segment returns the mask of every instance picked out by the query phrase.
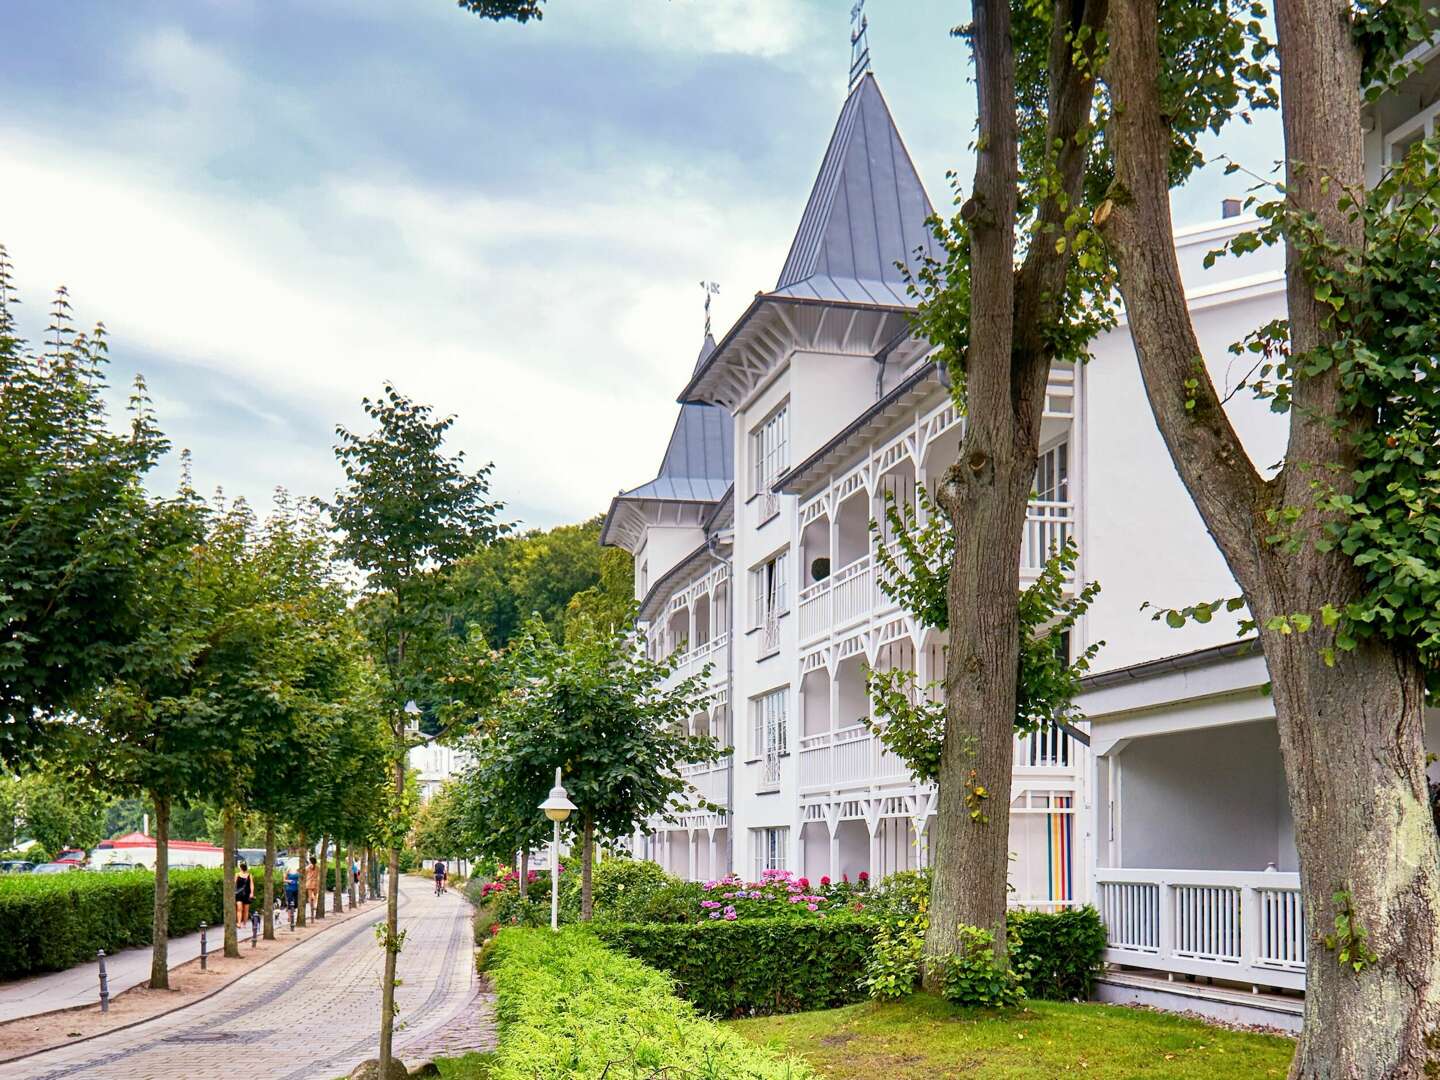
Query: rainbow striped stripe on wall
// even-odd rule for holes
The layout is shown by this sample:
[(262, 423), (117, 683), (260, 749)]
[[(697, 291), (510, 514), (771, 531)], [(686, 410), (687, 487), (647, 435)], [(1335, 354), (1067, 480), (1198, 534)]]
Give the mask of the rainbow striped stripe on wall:
[(1067, 903), (1074, 899), (1072, 857), (1074, 814), (1068, 809), (1072, 806), (1073, 796), (1053, 796), (1053, 805), (1057, 808), (1065, 808), (1066, 812), (1048, 814), (1048, 832), (1049, 896), (1058, 903)]

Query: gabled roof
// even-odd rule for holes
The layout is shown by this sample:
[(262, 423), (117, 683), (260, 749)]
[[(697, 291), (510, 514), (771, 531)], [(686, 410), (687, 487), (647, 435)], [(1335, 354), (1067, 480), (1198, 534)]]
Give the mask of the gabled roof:
[(913, 264), (918, 247), (933, 257), (937, 254), (933, 238), (925, 222), (934, 211), (873, 74), (866, 73), (845, 101), (773, 295), (865, 303), (911, 305), (897, 262)]

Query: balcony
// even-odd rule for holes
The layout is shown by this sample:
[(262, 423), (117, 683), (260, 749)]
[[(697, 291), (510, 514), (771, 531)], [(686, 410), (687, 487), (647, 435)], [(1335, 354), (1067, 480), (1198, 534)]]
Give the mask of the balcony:
[(1073, 534), (1075, 526), (1075, 507), (1071, 502), (1035, 501), (1029, 504), (1022, 538), (1021, 561), (1021, 576), (1023, 581), (1031, 581), (1039, 574), (1047, 560), (1063, 547)]
[(686, 652), (678, 658), (673, 678), (684, 679), (701, 672), (707, 664), (711, 666), (710, 683), (722, 681), (726, 678), (728, 664), (729, 632), (717, 634), (710, 640)]
[(1112, 963), (1272, 987), (1303, 989), (1306, 958), (1306, 931), (1298, 874), (1271, 871), (1171, 870), (1100, 868), (1096, 871), (1096, 897), (1107, 932), (1106, 959)]
[(682, 766), (679, 770), (680, 776), (687, 781), (698, 796), (699, 800), (711, 803), (729, 809), (729, 786), (731, 770), (731, 759), (727, 757), (720, 761), (689, 764)]

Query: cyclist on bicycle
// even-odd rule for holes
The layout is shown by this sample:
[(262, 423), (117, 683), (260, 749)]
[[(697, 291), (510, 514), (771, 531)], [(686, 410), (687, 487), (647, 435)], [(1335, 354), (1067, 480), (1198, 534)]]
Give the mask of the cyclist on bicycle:
[(433, 867), (436, 896), (447, 890), (446, 889), (448, 878), (448, 869), (446, 863), (442, 860), (437, 860)]

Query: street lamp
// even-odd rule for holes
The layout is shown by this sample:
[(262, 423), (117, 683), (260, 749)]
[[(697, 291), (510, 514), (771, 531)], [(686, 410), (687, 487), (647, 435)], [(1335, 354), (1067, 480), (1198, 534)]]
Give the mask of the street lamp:
[(558, 852), (560, 840), (560, 823), (565, 821), (576, 807), (570, 799), (561, 782), (561, 767), (555, 769), (555, 784), (546, 800), (539, 807), (553, 823), (553, 837), (551, 859), (551, 931), (558, 931)]

